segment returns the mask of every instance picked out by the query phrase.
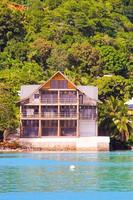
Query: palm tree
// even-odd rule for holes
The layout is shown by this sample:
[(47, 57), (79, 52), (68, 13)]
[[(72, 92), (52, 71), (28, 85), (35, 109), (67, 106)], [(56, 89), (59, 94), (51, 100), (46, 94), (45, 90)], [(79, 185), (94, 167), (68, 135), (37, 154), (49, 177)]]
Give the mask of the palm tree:
[[(120, 138), (121, 141), (126, 141), (130, 138), (129, 137), (133, 131), (133, 123), (130, 119), (130, 116), (128, 114), (128, 109), (126, 105), (121, 101), (118, 100), (113, 97), (110, 97), (110, 99), (106, 101), (105, 106), (106, 110), (106, 114), (105, 121), (108, 118), (110, 122), (109, 127), (111, 134), (114, 137)], [(113, 126), (113, 130), (112, 128)], [(106, 121), (105, 122), (106, 124)]]
[(120, 135), (121, 141), (126, 141), (128, 140), (130, 135), (131, 135), (132, 129), (133, 127), (131, 121), (129, 121), (129, 119), (125, 116), (120, 116), (120, 118), (117, 118), (119, 117), (113, 119), (114, 124), (115, 124), (118, 131)]

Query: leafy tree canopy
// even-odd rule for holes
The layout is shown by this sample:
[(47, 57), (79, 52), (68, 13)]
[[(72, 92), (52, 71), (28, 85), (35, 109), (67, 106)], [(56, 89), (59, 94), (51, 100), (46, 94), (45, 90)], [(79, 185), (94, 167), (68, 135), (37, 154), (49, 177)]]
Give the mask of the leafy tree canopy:
[[(17, 92), (22, 84), (26, 84), (39, 83), (46, 79), (56, 71), (59, 70), (63, 71), (71, 79), (77, 84), (96, 84), (99, 88), (99, 99), (103, 101), (112, 96), (120, 100), (125, 101), (133, 95), (133, 15), (132, 0), (126, 0), (73, 0), (1, 0), (0, 9), (0, 82), (2, 88), (7, 86), (8, 90), (8, 95), (4, 89), (1, 90), (5, 93), (3, 101), (5, 102), (8, 96), (10, 97), (15, 109), (15, 116), (17, 116), (17, 108), (15, 104), (18, 97)], [(12, 3), (16, 3), (25, 6), (24, 10), (11, 8)], [(6, 103), (7, 108), (12, 110), (11, 104)], [(113, 75), (111, 76), (104, 76), (106, 75)]]

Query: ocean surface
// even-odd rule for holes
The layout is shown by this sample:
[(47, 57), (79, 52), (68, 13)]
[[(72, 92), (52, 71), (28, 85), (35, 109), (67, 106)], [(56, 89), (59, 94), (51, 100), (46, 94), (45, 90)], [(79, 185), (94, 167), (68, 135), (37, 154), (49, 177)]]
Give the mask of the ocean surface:
[[(83, 200), (87, 199), (94, 200), (126, 200), (133, 199), (133, 151), (128, 151), (122, 152), (78, 153), (0, 153), (0, 200)], [(70, 168), (71, 164), (75, 166), (75, 170)]]

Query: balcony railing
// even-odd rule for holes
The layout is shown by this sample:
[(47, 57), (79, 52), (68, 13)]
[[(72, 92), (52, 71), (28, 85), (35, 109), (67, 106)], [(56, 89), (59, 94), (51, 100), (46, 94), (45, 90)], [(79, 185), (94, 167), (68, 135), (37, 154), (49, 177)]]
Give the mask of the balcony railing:
[(77, 98), (58, 98), (60, 99), (56, 98), (41, 98), (41, 103), (46, 104), (59, 104), (57, 103), (64, 104), (77, 104), (78, 100)]
[(39, 117), (39, 113), (25, 113), (27, 112), (21, 114), (22, 118), (38, 118)]
[(31, 114), (27, 113), (22, 113), (21, 116), (23, 118), (46, 118), (44, 119), (51, 118), (71, 118), (69, 119), (73, 118), (77, 118), (79, 115), (79, 119), (84, 120), (88, 120), (86, 119), (93, 120), (97, 119), (97, 115), (95, 114), (90, 114), (92, 115), (86, 114), (87, 115), (83, 114), (79, 113), (81, 114), (79, 114), (75, 112), (59, 112), (61, 113), (53, 112), (46, 112), (39, 114), (40, 113), (35, 113)]
[(68, 112), (64, 113), (66, 112), (61, 112), (60, 115), (61, 118), (76, 118), (78, 115), (79, 114), (74, 112), (68, 113), (70, 112), (66, 113)]
[(41, 98), (41, 103), (48, 104), (57, 104), (58, 102), (58, 98)]
[(39, 116), (39, 113), (30, 114), (24, 113), (21, 114), (21, 117), (24, 118), (46, 118), (44, 119), (51, 118), (74, 118), (78, 117), (78, 114), (76, 113), (68, 113), (60, 112), (62, 113), (50, 112), (44, 112), (46, 113), (41, 113)]
[(54, 112), (44, 112), (46, 113), (41, 113), (41, 117), (44, 118), (58, 118), (58, 113)]
[(76, 99), (78, 98), (61, 98), (59, 99), (60, 103), (64, 104), (68, 104), (66, 103), (70, 104), (73, 103), (71, 104), (75, 103), (76, 104), (78, 100)]
[(46, 118), (75, 118), (79, 115), (76, 113), (60, 113), (48, 112), (44, 112), (46, 113), (42, 113), (41, 116), (41, 117)]

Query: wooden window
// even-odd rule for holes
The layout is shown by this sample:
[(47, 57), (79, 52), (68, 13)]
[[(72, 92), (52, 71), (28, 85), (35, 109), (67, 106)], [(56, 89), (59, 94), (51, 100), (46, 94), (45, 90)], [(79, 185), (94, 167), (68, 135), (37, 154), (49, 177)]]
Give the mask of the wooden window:
[(69, 81), (65, 80), (60, 80), (58, 84), (59, 84), (59, 88), (63, 89), (67, 88), (67, 82)]
[(57, 136), (57, 132), (58, 122), (57, 120), (44, 120), (46, 121), (42, 121), (42, 136)]
[(34, 127), (38, 127), (39, 125), (39, 121), (37, 120), (23, 120), (22, 122), (23, 126), (28, 126), (31, 127), (29, 126)]
[(65, 128), (70, 127), (76, 127), (77, 125), (77, 121), (75, 120), (61, 120), (60, 125), (62, 127), (67, 127)]
[(46, 121), (42, 121), (42, 126), (45, 127), (57, 127), (58, 125), (58, 121), (56, 120), (44, 120)]
[(38, 135), (39, 121), (37, 120), (23, 120), (22, 123), (22, 136), (25, 137), (37, 137)]
[(96, 119), (96, 107), (94, 106), (81, 106), (79, 111), (80, 113), (80, 119)]
[(51, 103), (49, 104), (53, 103), (57, 103), (58, 97), (58, 95), (57, 91), (43, 91), (41, 97), (41, 102), (46, 103)]
[(51, 88), (55, 89), (58, 88), (58, 80), (51, 80)]
[(79, 95), (79, 103), (82, 104), (83, 104), (83, 95)]
[(60, 109), (60, 113), (62, 117), (76, 117), (77, 109), (77, 107), (75, 106), (61, 106)]
[(61, 91), (60, 94), (60, 99), (62, 103), (76, 103), (77, 101), (77, 92), (75, 91)]
[(39, 99), (39, 94), (34, 94), (34, 98), (37, 99)]
[(68, 81), (66, 80), (51, 80), (51, 88), (56, 89), (66, 89), (67, 87), (67, 85)]
[(60, 123), (60, 135), (63, 136), (76, 136), (76, 132), (77, 128), (76, 129), (77, 125), (77, 121), (75, 120), (61, 120)]

